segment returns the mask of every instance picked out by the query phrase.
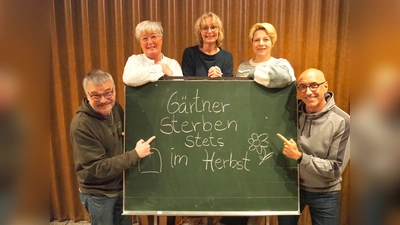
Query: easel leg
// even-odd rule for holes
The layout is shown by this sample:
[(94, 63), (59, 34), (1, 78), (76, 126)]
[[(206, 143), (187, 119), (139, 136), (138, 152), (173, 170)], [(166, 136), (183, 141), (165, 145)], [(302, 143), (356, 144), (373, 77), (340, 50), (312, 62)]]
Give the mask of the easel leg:
[(140, 225), (149, 225), (149, 223), (148, 216), (146, 215), (142, 216), (144, 215), (140, 216), (138, 216), (138, 220)]
[(264, 224), (269, 225), (270, 225), (270, 217), (268, 216), (265, 217), (265, 221), (266, 223)]
[(159, 220), (160, 225), (167, 225), (167, 216), (160, 216), (159, 218), (160, 222)]
[(157, 225), (158, 223), (158, 216), (155, 215), (154, 218), (154, 223), (152, 224)]

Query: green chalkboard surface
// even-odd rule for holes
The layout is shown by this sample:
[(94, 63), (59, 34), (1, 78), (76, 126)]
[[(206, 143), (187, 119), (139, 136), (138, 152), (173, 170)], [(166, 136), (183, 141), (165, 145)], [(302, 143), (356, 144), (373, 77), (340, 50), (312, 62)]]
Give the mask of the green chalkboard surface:
[(155, 134), (156, 138), (151, 144), (151, 155), (143, 159), (134, 167), (124, 173), (124, 214), (143, 215), (286, 215), (299, 213), (298, 167), (295, 161), (287, 158), (282, 154), (283, 143), (275, 134), (280, 133), (288, 138), (297, 139), (297, 108), (295, 83), (284, 89), (268, 89), (250, 80), (230, 80), (168, 80), (151, 83), (138, 87), (125, 87), (126, 108), (125, 151), (133, 149), (140, 138), (146, 140)]

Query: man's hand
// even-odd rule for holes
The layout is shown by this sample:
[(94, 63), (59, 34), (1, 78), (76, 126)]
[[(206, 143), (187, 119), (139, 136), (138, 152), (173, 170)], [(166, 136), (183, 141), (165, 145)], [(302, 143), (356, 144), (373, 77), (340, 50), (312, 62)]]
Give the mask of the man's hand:
[(293, 139), (287, 140), (285, 137), (278, 133), (277, 135), (284, 143), (283, 154), (289, 158), (296, 160), (298, 160), (301, 156), (302, 153), (299, 151), (296, 143)]
[(135, 149), (138, 154), (140, 158), (143, 158), (149, 155), (150, 153), (150, 143), (157, 137), (153, 136), (146, 141), (145, 141), (142, 139), (139, 140), (136, 145)]
[(208, 71), (208, 77), (214, 78), (218, 77), (222, 77), (223, 73), (222, 73), (220, 68), (217, 66), (212, 66)]

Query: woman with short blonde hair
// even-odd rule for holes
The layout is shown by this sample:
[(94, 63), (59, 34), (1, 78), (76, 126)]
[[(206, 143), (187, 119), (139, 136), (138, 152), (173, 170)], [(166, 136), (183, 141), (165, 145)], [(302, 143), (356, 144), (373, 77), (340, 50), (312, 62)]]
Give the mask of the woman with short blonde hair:
[(248, 61), (241, 63), (238, 68), (236, 76), (239, 77), (249, 77), (254, 78), (254, 81), (269, 88), (282, 88), (287, 86), (296, 80), (293, 68), (287, 60), (282, 58), (275, 58), (271, 56), (271, 52), (277, 40), (277, 33), (275, 27), (269, 23), (256, 23), (251, 28), (249, 32), (249, 39), (252, 45), (252, 48), (254, 52), (254, 57)]
[(254, 34), (256, 31), (260, 30), (264, 30), (266, 33), (271, 39), (272, 45), (274, 45), (277, 40), (277, 33), (274, 26), (272, 24), (268, 23), (255, 23), (251, 28), (249, 34), (249, 39), (251, 43), (253, 42)]

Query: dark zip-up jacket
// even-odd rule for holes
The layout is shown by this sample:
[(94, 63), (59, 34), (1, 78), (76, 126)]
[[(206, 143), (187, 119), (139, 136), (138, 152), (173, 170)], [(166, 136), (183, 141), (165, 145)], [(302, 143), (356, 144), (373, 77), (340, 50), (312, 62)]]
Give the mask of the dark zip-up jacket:
[(122, 172), (127, 169), (133, 166), (138, 162), (140, 158), (135, 150), (124, 152), (123, 145), (123, 139), (122, 135), (124, 122), (124, 117), (123, 108), (116, 101), (110, 116), (106, 117), (96, 112), (90, 105), (85, 97), (72, 120), (70, 128), (70, 136), (73, 148), (74, 155), (75, 171), (78, 178), (79, 188), (81, 192), (91, 194), (102, 194), (110, 196), (117, 194), (122, 191), (123, 184), (122, 179)]

